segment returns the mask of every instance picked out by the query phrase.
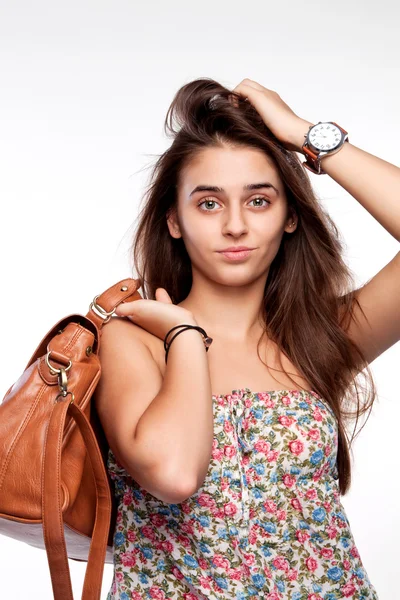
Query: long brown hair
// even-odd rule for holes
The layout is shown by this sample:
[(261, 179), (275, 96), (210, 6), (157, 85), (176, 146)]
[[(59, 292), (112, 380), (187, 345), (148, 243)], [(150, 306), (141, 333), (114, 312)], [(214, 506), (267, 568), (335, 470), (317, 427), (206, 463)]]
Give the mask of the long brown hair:
[[(350, 451), (359, 417), (372, 407), (376, 394), (374, 380), (364, 355), (345, 332), (352, 315), (351, 310), (355, 302), (361, 308), (355, 295), (353, 275), (342, 257), (343, 246), (337, 227), (318, 201), (308, 175), (296, 153), (286, 149), (266, 126), (258, 112), (240, 96), (210, 78), (200, 78), (183, 85), (175, 95), (165, 118), (164, 132), (174, 138), (169, 148), (156, 160), (138, 217), (138, 225), (131, 248), (136, 273), (133, 277), (141, 279), (142, 298), (154, 299), (157, 287), (165, 287), (175, 305), (184, 300), (190, 292), (192, 281), (191, 262), (182, 239), (172, 238), (167, 227), (167, 214), (176, 208), (179, 174), (196, 154), (205, 148), (223, 143), (259, 149), (274, 161), (285, 188), (288, 204), (298, 214), (298, 227), (291, 235), (284, 232), (280, 247), (270, 267), (265, 286), (262, 311), (265, 329), (256, 350), (265, 334), (269, 336), (311, 384), (313, 389), (332, 407), (338, 422), (338, 445), (337, 464), (340, 492), (343, 496), (350, 488), (351, 476)], [(355, 416), (356, 422), (350, 441), (346, 430), (347, 420)], [(369, 380), (370, 390), (365, 385), (360, 392), (359, 376)], [(230, 95), (237, 97), (238, 105), (234, 106), (230, 100)]]

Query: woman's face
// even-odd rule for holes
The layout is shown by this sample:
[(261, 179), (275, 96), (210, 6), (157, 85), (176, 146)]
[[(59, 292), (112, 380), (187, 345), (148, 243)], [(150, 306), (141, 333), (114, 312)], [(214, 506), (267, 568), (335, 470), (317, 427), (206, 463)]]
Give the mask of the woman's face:
[[(289, 226), (297, 217), (289, 213), (284, 187), (272, 160), (261, 151), (248, 147), (230, 147), (225, 145), (221, 147), (210, 147), (203, 150), (182, 170), (178, 186), (177, 214), (172, 214), (168, 220), (169, 231), (174, 238), (182, 237), (193, 267), (208, 277), (222, 284), (229, 285), (245, 284), (266, 274), (279, 248), (284, 231), (293, 232), (297, 226)], [(218, 251), (237, 244), (254, 248), (244, 260), (232, 262)], [(263, 184), (257, 189), (245, 189), (254, 184)], [(199, 186), (214, 187), (219, 189), (195, 189)]]

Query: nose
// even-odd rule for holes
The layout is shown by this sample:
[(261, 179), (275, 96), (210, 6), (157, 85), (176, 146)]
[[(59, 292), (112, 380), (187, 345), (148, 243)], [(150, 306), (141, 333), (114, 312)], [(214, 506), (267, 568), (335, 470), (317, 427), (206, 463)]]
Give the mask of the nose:
[(223, 230), (223, 234), (229, 233), (235, 236), (239, 236), (244, 233), (248, 231), (248, 227), (241, 210), (237, 207), (230, 207), (225, 213), (224, 217)]

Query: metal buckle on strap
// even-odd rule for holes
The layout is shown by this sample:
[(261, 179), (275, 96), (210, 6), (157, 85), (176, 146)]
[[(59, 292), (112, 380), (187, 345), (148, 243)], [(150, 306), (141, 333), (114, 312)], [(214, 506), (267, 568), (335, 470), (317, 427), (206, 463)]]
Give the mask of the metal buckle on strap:
[(71, 368), (72, 364), (72, 360), (69, 360), (69, 364), (63, 369), (58, 369), (51, 366), (49, 362), (50, 356), (52, 351), (50, 350), (46, 355), (45, 360), (48, 367), (52, 375), (56, 375), (61, 373), (62, 370), (67, 371)]
[(93, 310), (97, 315), (104, 319), (104, 323), (106, 323), (110, 320), (112, 315), (114, 314), (116, 309), (114, 308), (112, 311), (108, 312), (103, 309), (97, 302), (99, 295), (96, 295), (93, 300), (91, 304), (89, 306), (89, 310)]
[(59, 369), (52, 367), (49, 362), (51, 351), (46, 354), (45, 360), (51, 374), (58, 375), (58, 381), (60, 392), (55, 398), (55, 402), (59, 402), (59, 398), (65, 399), (69, 394), (71, 396), (70, 405), (75, 401), (74, 393), (67, 390), (68, 384), (68, 379), (66, 373), (70, 369), (72, 365), (72, 361), (70, 359), (68, 365)]

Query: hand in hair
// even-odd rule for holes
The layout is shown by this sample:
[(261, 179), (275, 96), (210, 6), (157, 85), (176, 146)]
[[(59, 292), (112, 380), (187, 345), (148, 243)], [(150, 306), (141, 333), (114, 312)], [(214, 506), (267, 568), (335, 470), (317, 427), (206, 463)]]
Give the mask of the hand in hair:
[(277, 92), (266, 88), (252, 80), (246, 78), (232, 90), (232, 95), (230, 100), (235, 106), (239, 106), (235, 93), (244, 98), (251, 103), (260, 115), (268, 128), (282, 143), (288, 150), (300, 152), (308, 129), (313, 123), (299, 117), (281, 98)]

